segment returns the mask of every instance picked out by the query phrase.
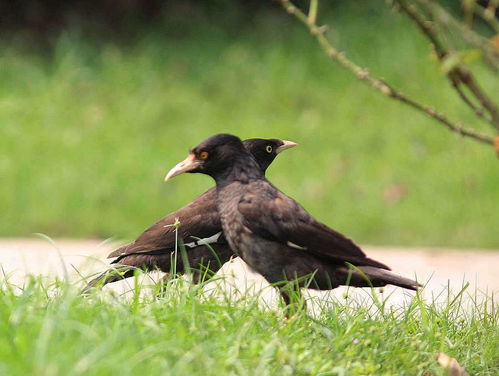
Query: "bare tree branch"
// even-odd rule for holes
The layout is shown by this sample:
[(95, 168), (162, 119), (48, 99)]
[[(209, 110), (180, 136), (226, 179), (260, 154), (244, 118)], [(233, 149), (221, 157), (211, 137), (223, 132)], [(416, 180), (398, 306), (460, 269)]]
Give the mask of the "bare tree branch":
[(337, 50), (329, 40), (325, 36), (326, 27), (322, 26), (318, 26), (316, 22), (311, 22), (310, 18), (298, 8), (288, 0), (278, 0), (287, 12), (293, 15), (307, 27), (312, 35), (316, 38), (326, 55), (354, 74), (355, 76), (386, 96), (395, 99), (412, 107), (422, 112), (436, 120), (450, 130), (463, 136), (468, 137), (485, 144), (493, 145), (494, 141), (491, 137), (480, 134), (472, 130), (463, 127), (461, 124), (450, 121), (446, 116), (427, 105), (417, 102), (400, 91), (395, 89), (385, 81), (372, 76), (368, 70), (357, 65), (346, 57), (344, 53)]
[[(498, 108), (480, 87), (471, 71), (469, 71), (462, 63), (458, 62), (447, 72), (447, 77), (462, 99), (475, 113), (475, 114), (488, 122), (499, 131), (499, 112)], [(422, 32), (430, 41), (434, 48), (439, 61), (444, 62), (452, 53), (443, 45), (438, 36), (436, 27), (430, 27), (428, 21), (424, 19), (413, 5), (409, 4), (404, 0), (395, 0), (401, 9), (419, 28)], [(478, 102), (483, 106), (483, 109), (474, 104), (461, 88), (461, 85), (465, 85), (470, 91)], [(484, 112), (487, 111), (489, 115)]]
[(484, 59), (493, 70), (499, 71), (499, 55), (490, 40), (487, 39), (482, 36), (456, 19), (435, 1), (421, 0), (416, 0), (421, 7), (437, 21), (448, 29), (453, 30), (457, 33), (468, 43), (480, 49), (483, 53)]
[(491, 0), (486, 8), (482, 7), (482, 6), (475, 2), (472, 3), (472, 10), (481, 17), (484, 21), (488, 23), (490, 27), (494, 30), (496, 34), (499, 34), (499, 22), (496, 18), (495, 13), (499, 4), (499, 1), (495, 0)]

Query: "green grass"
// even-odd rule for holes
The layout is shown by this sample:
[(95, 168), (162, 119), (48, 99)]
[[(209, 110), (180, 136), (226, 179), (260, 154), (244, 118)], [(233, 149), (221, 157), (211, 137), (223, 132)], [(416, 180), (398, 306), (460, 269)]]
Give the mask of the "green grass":
[(499, 342), (497, 306), (490, 300), (472, 303), (466, 310), (467, 293), (449, 297), (447, 303), (439, 306), (415, 297), (405, 308), (383, 309), (383, 303), (362, 303), (351, 300), (325, 305), (323, 310), (315, 319), (301, 314), (288, 321), (283, 320), (282, 308), (263, 309), (255, 297), (242, 299), (224, 298), (217, 300), (184, 282), (167, 288), (165, 297), (159, 298), (143, 291), (141, 285), (136, 285), (128, 298), (99, 291), (86, 298), (77, 295), (75, 287), (61, 281), (51, 284), (33, 278), (20, 288), (3, 281), (0, 291), (0, 374), (49, 376), (93, 375), (309, 375), (445, 375), (444, 370), (435, 362), (436, 355), (441, 351), (455, 358), (473, 375), (496, 375), (499, 370), (498, 346)]
[[(24, 236), (41, 232), (51, 236), (133, 238), (156, 220), (184, 204), (214, 183), (205, 176), (185, 176), (163, 185), (163, 175), (203, 138), (218, 132), (231, 132), (243, 137), (275, 137), (297, 141), (301, 146), (280, 157), (269, 171), (269, 178), (282, 190), (298, 200), (319, 219), (362, 243), (389, 245), (423, 245), (497, 248), (499, 241), (498, 181), (499, 165), (491, 149), (452, 134), (438, 124), (396, 102), (381, 97), (325, 58), (311, 37), (290, 16), (276, 14), (260, 16), (251, 27), (228, 28), (201, 20), (179, 29), (174, 24), (162, 29), (146, 31), (137, 39), (124, 42), (95, 41), (71, 29), (59, 36), (53, 49), (42, 53), (15, 40), (0, 40), (0, 208), (0, 236)], [(332, 37), (353, 59), (426, 103), (431, 103), (479, 130), (490, 131), (459, 101), (435, 65), (426, 42), (403, 17), (383, 9), (375, 10), (358, 5), (338, 8), (328, 20), (334, 26)], [(498, 83), (476, 63), (481, 79), (488, 90), (498, 92)]]

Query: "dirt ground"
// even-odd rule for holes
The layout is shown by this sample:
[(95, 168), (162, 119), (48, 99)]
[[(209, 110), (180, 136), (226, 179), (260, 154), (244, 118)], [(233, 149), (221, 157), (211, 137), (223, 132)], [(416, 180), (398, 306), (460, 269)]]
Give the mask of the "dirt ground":
[[(466, 282), (471, 283), (466, 292), (468, 296), (498, 295), (499, 289), (499, 250), (494, 251), (437, 249), (431, 248), (400, 248), (363, 246), (369, 256), (390, 266), (398, 275), (415, 278), (426, 286), (423, 292), (426, 299), (444, 299), (447, 295), (447, 285), (456, 294)], [(27, 274), (43, 275), (50, 279), (56, 276), (65, 277), (73, 281), (81, 280), (79, 274), (87, 277), (106, 269), (108, 262), (106, 255), (115, 248), (118, 244), (96, 240), (69, 240), (63, 239), (52, 241), (35, 238), (31, 239), (0, 239), (0, 265), (11, 284), (21, 286)], [(211, 285), (239, 292), (248, 290), (260, 291), (263, 300), (272, 305), (276, 298), (275, 293), (260, 276), (250, 271), (241, 260), (236, 259), (220, 270), (224, 282), (215, 282)], [(383, 290), (383, 296), (390, 295), (390, 304), (401, 305), (414, 294), (398, 288), (388, 287)], [(343, 298), (346, 289), (337, 289), (333, 293), (313, 292), (309, 296)], [(130, 282), (118, 282), (109, 287), (119, 292), (123, 292), (130, 288)], [(366, 294), (366, 289), (350, 289), (349, 294)]]

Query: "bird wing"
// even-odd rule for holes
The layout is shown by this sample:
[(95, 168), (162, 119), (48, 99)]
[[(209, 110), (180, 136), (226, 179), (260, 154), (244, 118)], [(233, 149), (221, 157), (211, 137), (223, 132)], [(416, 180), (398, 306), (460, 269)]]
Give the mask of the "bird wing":
[[(118, 257), (120, 258), (132, 254), (156, 252), (159, 250), (170, 251), (174, 249), (177, 238), (182, 238), (188, 247), (192, 243), (195, 247), (198, 238), (204, 239), (204, 243), (210, 243), (215, 242), (220, 238), (221, 226), (218, 212), (216, 207), (215, 198), (216, 190), (212, 188), (198, 197), (189, 204), (166, 216), (147, 229), (133, 242), (121, 247), (109, 254), (108, 258)], [(173, 225), (177, 219), (180, 223), (178, 230), (178, 237)]]
[(294, 200), (281, 192), (266, 180), (261, 180), (250, 187), (242, 197), (238, 205), (238, 209), (243, 218), (244, 225), (255, 234), (269, 240), (275, 241), (297, 249), (311, 253), (324, 258), (339, 262), (349, 262), (355, 265), (364, 265), (373, 266), (385, 269), (390, 269), (385, 265), (368, 258), (362, 250), (350, 239), (316, 220), (300, 205)]

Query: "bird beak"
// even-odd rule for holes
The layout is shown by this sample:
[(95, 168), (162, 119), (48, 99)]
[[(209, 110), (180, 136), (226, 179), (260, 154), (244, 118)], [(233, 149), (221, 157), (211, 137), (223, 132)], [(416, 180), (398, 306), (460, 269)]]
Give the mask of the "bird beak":
[(297, 146), (298, 144), (294, 142), (290, 141), (282, 140), (283, 143), (284, 144), (278, 147), (277, 146), (276, 153), (278, 154), (287, 149)]
[(192, 154), (189, 154), (187, 158), (173, 167), (166, 175), (164, 180), (165, 182), (176, 176), (186, 172), (191, 171), (195, 169), (200, 166), (200, 161), (196, 159), (196, 158), (195, 154), (191, 153)]

